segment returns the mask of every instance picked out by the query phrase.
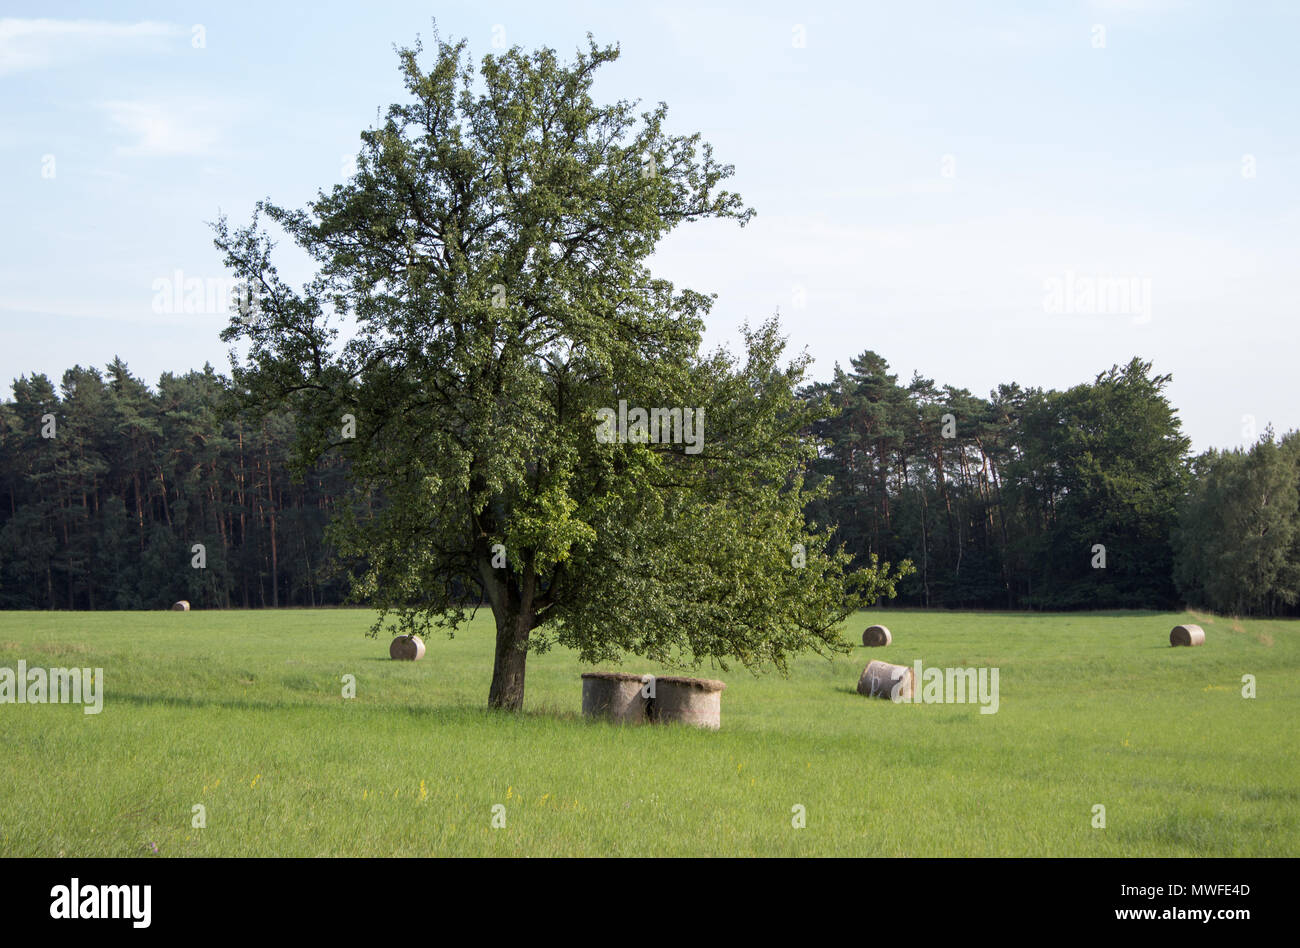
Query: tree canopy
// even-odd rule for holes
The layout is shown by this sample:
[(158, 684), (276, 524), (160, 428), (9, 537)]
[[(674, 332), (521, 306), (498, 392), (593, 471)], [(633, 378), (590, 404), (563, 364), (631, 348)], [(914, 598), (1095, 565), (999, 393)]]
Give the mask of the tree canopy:
[(1188, 441), (1164, 392), (1170, 376), (1155, 374), (1151, 363), (1135, 358), (1064, 391), (1023, 388), (1014, 383), (1002, 385), (986, 399), (918, 375), (903, 385), (880, 354), (868, 351), (851, 360), (851, 372), (838, 368), (832, 381), (808, 386), (802, 392), (808, 399), (829, 399), (839, 413), (812, 426), (829, 446), (814, 466), (814, 480), (829, 479), (830, 489), (810, 510), (820, 521), (838, 524), (836, 536), (859, 561), (907, 556), (918, 564), (917, 573), (899, 587), (900, 598), (924, 605), (1044, 608), (1168, 607), (1178, 598), (1173, 581), (1171, 536), (1187, 484)]
[[(842, 649), (838, 626), (849, 611), (890, 592), (897, 573), (879, 564), (848, 572), (848, 555), (829, 548), (829, 529), (805, 523), (804, 469), (817, 450), (803, 432), (819, 406), (797, 398), (807, 357), (782, 364), (783, 341), (774, 322), (746, 332), (744, 355), (701, 352), (702, 329), (713, 298), (654, 277), (645, 262), (663, 236), (683, 223), (714, 217), (745, 224), (754, 212), (722, 185), (733, 173), (698, 136), (668, 133), (665, 104), (639, 114), (627, 100), (601, 106), (590, 97), (595, 72), (619, 54), (590, 42), (568, 65), (547, 49), (484, 56), (476, 77), (462, 43), (439, 42), (427, 72), (419, 44), (398, 51), (409, 101), (392, 105), (380, 126), (363, 132), (357, 174), (297, 211), (262, 201), (257, 208), (317, 262), (316, 278), (297, 290), (282, 281), (272, 262), (272, 241), (257, 219), (240, 230), (218, 221), (216, 242), (236, 276), (253, 287), (257, 304), (233, 313), (224, 338), (249, 344), (233, 380), (251, 404), (287, 406), (300, 422), (297, 463), (305, 468), (330, 451), (342, 452), (362, 489), (384, 495), (374, 516), (346, 518), (337, 531), (341, 548), (370, 557), (357, 589), (408, 633), (462, 624), (466, 589), (481, 589), (497, 620), (497, 650), (489, 704), (514, 709), (523, 702), (526, 653), (559, 641), (592, 662), (632, 652), (663, 661), (783, 668), (794, 652)], [(663, 437), (636, 425), (619, 441), (597, 437), (597, 418), (618, 408), (693, 419), (695, 444), (676, 426)]]

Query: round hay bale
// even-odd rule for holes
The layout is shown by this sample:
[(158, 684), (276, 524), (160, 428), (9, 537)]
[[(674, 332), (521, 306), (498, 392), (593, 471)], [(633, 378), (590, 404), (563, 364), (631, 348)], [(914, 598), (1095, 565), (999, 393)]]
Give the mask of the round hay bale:
[(413, 661), (422, 658), (425, 653), (425, 645), (420, 637), (413, 635), (395, 637), (390, 644), (390, 658), (394, 660), (402, 660)]
[(651, 703), (651, 720), (660, 723), (681, 723), (714, 730), (720, 729), (720, 702), (725, 683), (719, 680), (678, 677), (657, 677), (655, 681), (654, 697)]
[(190, 603), (186, 600), (181, 600), (174, 603), (171, 608), (171, 611), (191, 611)]
[(881, 647), (889, 645), (892, 641), (892, 637), (889, 629), (882, 625), (871, 625), (863, 632), (862, 641), (863, 646), (870, 647)]
[(864, 669), (857, 686), (858, 693), (864, 696), (889, 699), (894, 698), (897, 689), (897, 699), (901, 701), (911, 699), (915, 685), (913, 669), (907, 666), (895, 665), (879, 661), (871, 661)]
[(613, 672), (590, 672), (582, 674), (582, 712), (584, 716), (605, 718), (613, 722), (623, 724), (638, 724), (647, 723), (649, 700), (643, 693), (646, 676)]
[(1198, 646), (1205, 643), (1205, 634), (1200, 625), (1188, 624), (1175, 626), (1170, 633), (1170, 646)]

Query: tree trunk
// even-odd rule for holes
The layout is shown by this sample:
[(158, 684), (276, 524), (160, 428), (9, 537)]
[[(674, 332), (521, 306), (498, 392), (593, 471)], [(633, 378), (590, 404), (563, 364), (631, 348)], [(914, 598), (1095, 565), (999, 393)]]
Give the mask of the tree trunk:
[(145, 546), (145, 534), (140, 485), (140, 481), (138, 467), (131, 472), (137, 517), (139, 545), (142, 552)]
[(489, 708), (517, 711), (522, 709), (524, 697), (527, 645), (533, 622), (531, 611), (507, 616), (498, 622), (493, 674), (489, 695)]
[[(525, 567), (517, 589), (505, 569), (492, 569), (489, 558), (480, 555), (480, 568), (496, 619), (497, 634), (493, 674), (489, 695), (489, 708), (519, 711), (523, 706), (528, 639), (535, 624), (536, 602), (536, 574), (531, 564)], [(486, 541), (480, 538), (480, 553), (486, 549)]]
[(271, 461), (269, 454), (270, 435), (264, 422), (265, 450), (265, 458), (267, 466), (267, 480), (268, 502), (267, 507), (270, 530), (271, 569), (273, 599), (273, 606), (279, 609), (278, 566), (278, 559), (276, 529), (276, 509), (273, 488)]

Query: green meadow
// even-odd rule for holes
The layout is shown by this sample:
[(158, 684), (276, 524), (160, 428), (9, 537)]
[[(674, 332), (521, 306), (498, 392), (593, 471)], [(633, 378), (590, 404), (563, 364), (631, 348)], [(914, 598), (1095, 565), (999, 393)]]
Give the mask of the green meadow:
[[(1047, 615), (894, 611), (858, 615), (843, 630), (853, 640), (874, 620), (891, 626), (895, 644), (834, 659), (804, 656), (787, 676), (705, 668), (696, 673), (727, 681), (718, 733), (677, 726), (618, 727), (581, 718), (580, 663), (562, 649), (530, 657), (524, 714), (486, 711), (493, 642), (486, 612), (456, 638), (434, 637), (416, 664), (389, 661), (386, 641), (364, 636), (372, 615), (362, 609), (210, 612), (0, 612), (0, 666), (103, 668), (105, 705), (97, 716), (72, 705), (0, 704), (0, 854), (7, 856), (596, 856), (600, 855), (913, 856), (1298, 856), (1300, 847), (1300, 622), (1138, 612)], [(900, 704), (856, 695), (857, 675), (870, 658), (929, 667), (998, 667), (998, 713), (981, 715), (978, 704)], [(1167, 632), (1181, 621), (1198, 621), (1207, 631), (1204, 647), (1170, 648)], [(632, 658), (622, 671), (670, 673)], [(343, 676), (355, 675), (356, 697), (343, 698)], [(1256, 698), (1243, 697), (1243, 675), (1254, 675)], [(1096, 805), (1105, 806), (1105, 827), (1097, 829)]]

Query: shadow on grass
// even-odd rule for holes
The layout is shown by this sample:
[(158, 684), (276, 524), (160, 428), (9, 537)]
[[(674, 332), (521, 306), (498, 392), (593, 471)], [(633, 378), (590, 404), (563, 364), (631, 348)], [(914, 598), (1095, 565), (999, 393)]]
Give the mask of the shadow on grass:
[(892, 699), (876, 696), (863, 695), (857, 691), (856, 687), (845, 685), (837, 685), (833, 690), (839, 693), (849, 695), (864, 701), (869, 702), (880, 701), (888, 703), (907, 703), (902, 701), (897, 702), (893, 702)]
[[(437, 706), (415, 706), (387, 703), (359, 705), (368, 710), (428, 719), (432, 721), (464, 722), (469, 719), (506, 721), (557, 721), (598, 724), (605, 723), (586, 718), (579, 712), (548, 708), (511, 712), (490, 709), (482, 704), (453, 704)], [(309, 711), (327, 710), (348, 704), (350, 699), (299, 701), (283, 699), (254, 700), (246, 699), (206, 699), (187, 696), (116, 693), (111, 696), (112, 703), (122, 703), (144, 708), (215, 709), (262, 712)]]
[[(420, 721), (434, 727), (454, 728), (477, 724), (492, 725), (503, 735), (508, 735), (516, 726), (565, 726), (566, 732), (579, 733), (587, 729), (606, 729), (615, 733), (644, 732), (651, 735), (669, 731), (708, 734), (713, 733), (684, 723), (622, 724), (584, 715), (579, 711), (547, 706), (513, 712), (491, 709), (478, 703), (435, 706), (413, 706), (398, 704), (363, 704), (366, 710)], [(113, 701), (144, 708), (209, 710), (216, 709), (273, 714), (304, 711), (313, 712), (333, 710), (350, 702), (346, 700), (309, 702), (284, 700), (206, 699), (182, 696), (134, 694), (116, 694)]]

